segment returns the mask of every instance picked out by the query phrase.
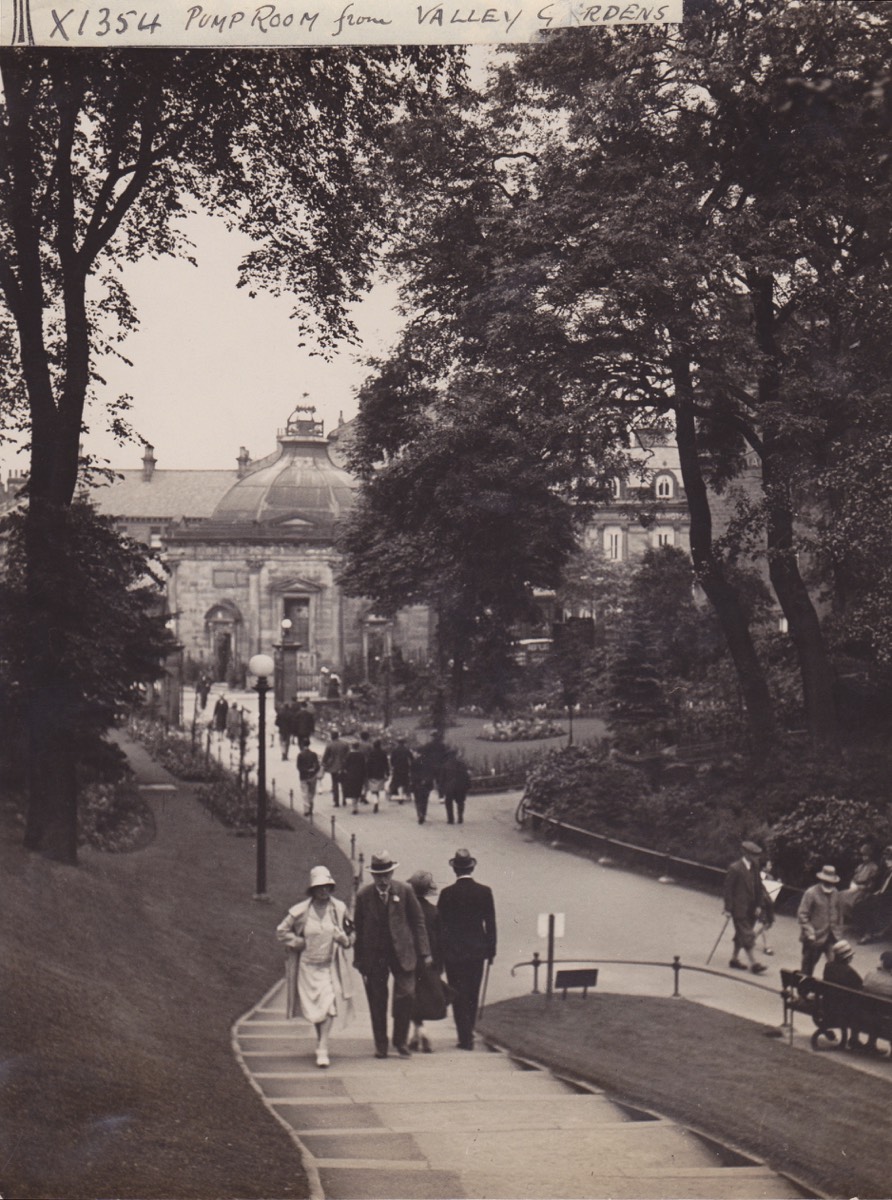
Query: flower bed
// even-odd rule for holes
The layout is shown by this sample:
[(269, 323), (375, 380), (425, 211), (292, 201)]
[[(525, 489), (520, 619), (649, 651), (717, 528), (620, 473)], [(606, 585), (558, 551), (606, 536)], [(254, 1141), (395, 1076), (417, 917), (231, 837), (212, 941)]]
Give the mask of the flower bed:
[(478, 737), (479, 740), (498, 742), (527, 741), (538, 740), (565, 736), (566, 732), (563, 727), (545, 719), (535, 718), (516, 718), (503, 721), (496, 721), (484, 725)]
[(155, 832), (154, 817), (151, 808), (139, 794), (130, 778), (113, 783), (96, 782), (86, 785), (79, 798), (78, 813), (78, 842), (105, 852), (120, 853), (140, 849), (151, 841)]

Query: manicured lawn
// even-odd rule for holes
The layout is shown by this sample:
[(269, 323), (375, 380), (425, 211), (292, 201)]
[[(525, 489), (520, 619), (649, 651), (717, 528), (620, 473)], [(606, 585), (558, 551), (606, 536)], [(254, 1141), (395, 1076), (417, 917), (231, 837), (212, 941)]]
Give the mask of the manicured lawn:
[(3, 920), (0, 929), (0, 1035), (3, 1051), (3, 1107), (0, 1119), (0, 1194), (8, 1198), (64, 1197), (73, 1200), (101, 1197), (219, 1200), (230, 1197), (305, 1197), (308, 1186), (297, 1149), (263, 1106), (236, 1063), (229, 1044), (231, 1023), (260, 999), (281, 974), (281, 954), (273, 930), (288, 906), (301, 898), (309, 866), (319, 859), (334, 871), (343, 895), (349, 895), (349, 865), (314, 833), (274, 831), (269, 837), (269, 904), (254, 903), (254, 841), (227, 833), (187, 794), (153, 797), (158, 834), (148, 847), (130, 854), (112, 855), (86, 851), (77, 870), (27, 855), (20, 847), (21, 830), (8, 808), (0, 821), (0, 861), (3, 873)]
[(615, 1098), (634, 1103), (734, 1145), (821, 1192), (840, 1197), (882, 1198), (890, 1196), (889, 1113), (892, 1102), (892, 1061), (888, 1081), (851, 1068), (827, 1054), (802, 1051), (764, 1036), (762, 1026), (682, 1000), (591, 993), (586, 999), (527, 995), (487, 1007), (478, 1029), (508, 1049), (574, 1077), (596, 1084)]

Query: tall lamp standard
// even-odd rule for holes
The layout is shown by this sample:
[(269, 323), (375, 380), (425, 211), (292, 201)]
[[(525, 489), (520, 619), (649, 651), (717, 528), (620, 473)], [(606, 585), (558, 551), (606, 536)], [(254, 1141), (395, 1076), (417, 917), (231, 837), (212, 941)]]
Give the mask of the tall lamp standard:
[(268, 899), (266, 892), (266, 828), (267, 806), (266, 783), (266, 697), (269, 690), (269, 677), (274, 674), (275, 664), (271, 657), (264, 654), (256, 654), (249, 660), (248, 667), (250, 674), (256, 678), (254, 689), (258, 694), (258, 766), (256, 887), (255, 900), (264, 901)]

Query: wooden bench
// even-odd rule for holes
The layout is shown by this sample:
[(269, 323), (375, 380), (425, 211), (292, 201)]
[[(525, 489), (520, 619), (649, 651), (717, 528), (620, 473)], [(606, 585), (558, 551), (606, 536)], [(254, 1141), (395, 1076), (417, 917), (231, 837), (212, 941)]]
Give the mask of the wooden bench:
[(588, 988), (597, 986), (598, 968), (583, 968), (579, 969), (569, 969), (559, 970), (555, 975), (554, 988), (562, 990), (562, 998), (566, 999), (567, 989), (583, 987), (583, 998), (587, 995)]
[[(856, 1050), (875, 1045), (879, 1041), (887, 1042), (892, 1056), (892, 1000), (816, 979), (801, 972), (781, 969), (784, 1024), (790, 1028), (791, 1038), (793, 1014), (800, 1012), (811, 1017), (816, 1027), (811, 1039), (812, 1048), (818, 1050), (821, 1037), (845, 1049)], [(866, 1035), (867, 1043), (861, 1041), (861, 1034)]]

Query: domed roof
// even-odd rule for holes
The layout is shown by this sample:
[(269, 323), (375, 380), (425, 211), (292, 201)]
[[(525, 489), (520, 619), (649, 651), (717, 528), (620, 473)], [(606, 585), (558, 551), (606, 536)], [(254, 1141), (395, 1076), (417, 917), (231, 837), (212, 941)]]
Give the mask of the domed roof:
[(328, 452), (328, 444), (322, 433), (322, 423), (297, 415), (303, 413), (313, 413), (312, 409), (298, 407), (289, 419), (286, 430), (278, 435), (279, 451), (273, 460), (266, 459), (232, 486), (221, 498), (211, 519), (214, 523), (275, 525), (296, 532), (305, 529), (308, 533), (327, 530), (352, 504), (356, 480), (333, 464)]

